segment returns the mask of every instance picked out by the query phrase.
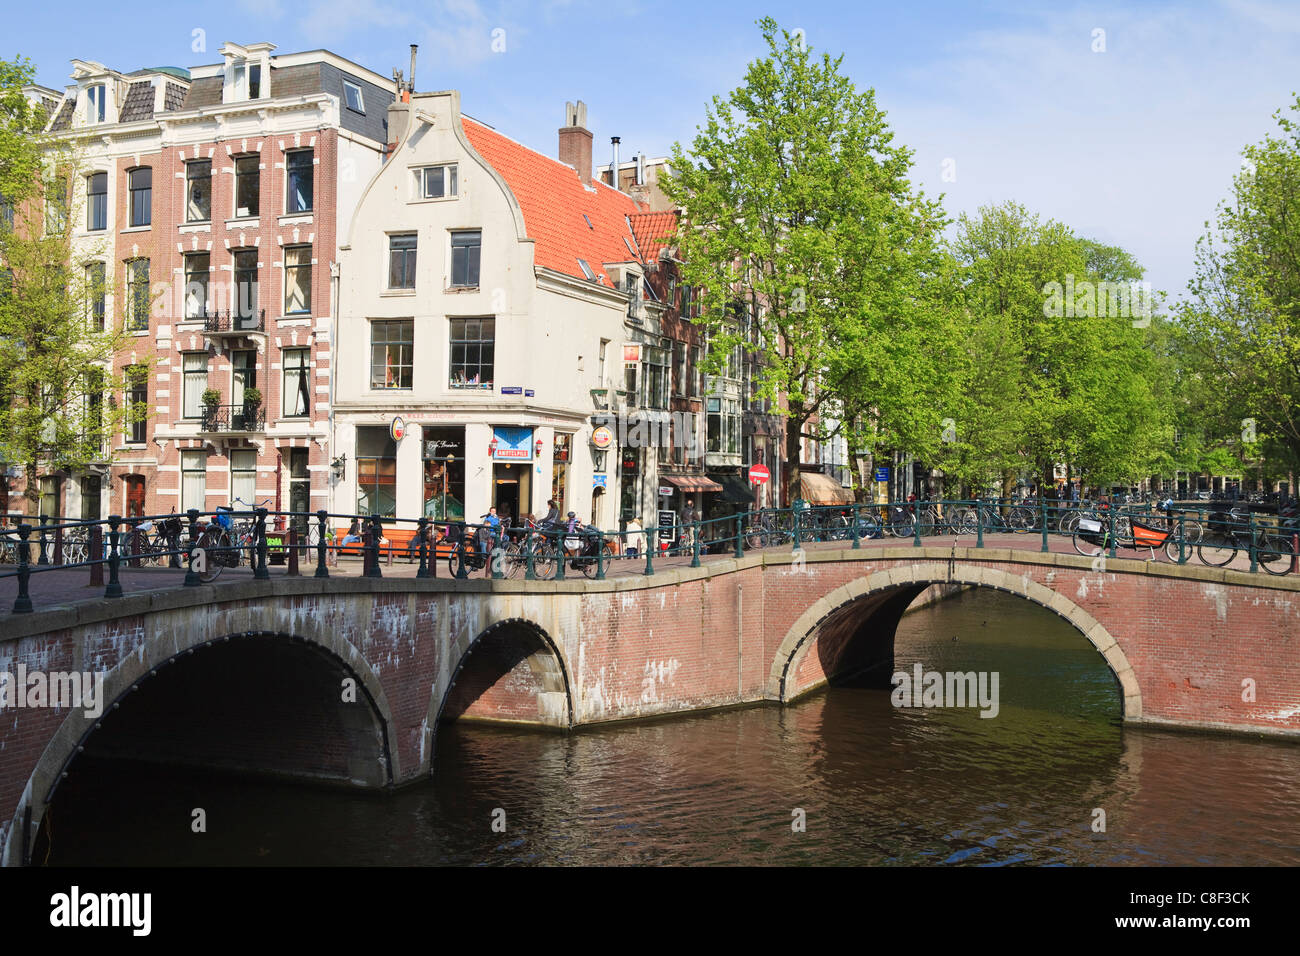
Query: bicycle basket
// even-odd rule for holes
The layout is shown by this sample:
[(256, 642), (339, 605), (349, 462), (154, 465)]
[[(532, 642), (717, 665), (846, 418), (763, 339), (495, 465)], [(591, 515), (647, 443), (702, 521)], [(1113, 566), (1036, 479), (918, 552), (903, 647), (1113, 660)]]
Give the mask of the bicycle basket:
[(1078, 525), (1078, 532), (1083, 539), (1094, 544), (1101, 544), (1105, 540), (1105, 536), (1101, 522), (1097, 519), (1084, 517), (1080, 519)]
[(565, 550), (570, 551), (579, 551), (583, 549), (584, 543), (580, 537), (576, 536), (565, 536), (563, 543)]
[(1169, 537), (1169, 532), (1147, 526), (1134, 521), (1132, 525), (1133, 536), (1135, 545), (1140, 548), (1159, 548), (1164, 546)]
[(214, 522), (220, 527), (226, 530), (230, 530), (233, 524), (233, 521), (230, 508), (222, 507), (218, 507), (214, 514)]

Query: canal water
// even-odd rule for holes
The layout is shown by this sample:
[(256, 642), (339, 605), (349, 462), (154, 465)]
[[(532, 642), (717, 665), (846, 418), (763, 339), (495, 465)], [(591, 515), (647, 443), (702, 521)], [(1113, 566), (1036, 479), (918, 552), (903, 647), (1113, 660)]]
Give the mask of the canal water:
[[(761, 706), (558, 734), (449, 723), (440, 731), (434, 780), (393, 794), (366, 795), (211, 775), (87, 764), (76, 768), (52, 819), (48, 864), (251, 865), (762, 864), (975, 865), (1034, 864), (1300, 864), (1300, 746), (1264, 740), (1123, 729), (1115, 682), (1097, 654), (1070, 626), (1040, 608), (995, 592), (978, 591), (909, 614), (899, 627), (896, 670), (998, 671), (999, 713), (989, 720), (976, 708), (896, 709), (889, 690), (847, 686), (827, 689), (791, 707)], [(205, 810), (207, 833), (191, 833), (191, 812)]]

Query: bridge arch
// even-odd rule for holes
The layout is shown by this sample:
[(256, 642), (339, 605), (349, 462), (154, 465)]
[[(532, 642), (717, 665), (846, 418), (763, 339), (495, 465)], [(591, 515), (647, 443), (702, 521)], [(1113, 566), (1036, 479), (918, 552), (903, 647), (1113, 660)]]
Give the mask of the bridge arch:
[(836, 588), (812, 604), (789, 628), (773, 658), (768, 681), (767, 696), (785, 703), (813, 688), (796, 688), (794, 678), (803, 660), (821, 637), (820, 631), (827, 622), (867, 602), (895, 599), (894, 610), (898, 616), (924, 588), (937, 584), (961, 585), (988, 588), (1015, 595), (1052, 611), (1078, 630), (1101, 654), (1120, 687), (1123, 719), (1133, 720), (1142, 718), (1142, 698), (1137, 678), (1120, 644), (1095, 617), (1060, 593), (1028, 577), (985, 566), (933, 562), (902, 565), (863, 576)]
[(540, 625), (524, 617), (512, 617), (496, 621), (468, 640), (461, 638), (452, 645), (456, 666), (445, 684), (438, 682), (431, 698), (426, 723), (429, 735), (430, 773), (433, 769), (433, 744), (439, 724), (445, 719), (467, 717), (512, 723), (537, 724), (568, 730), (574, 723), (574, 707), (570, 669), (563, 647)]
[(82, 707), (71, 709), (50, 739), (26, 783), (11, 824), (0, 865), (8, 866), (24, 864), (52, 801), (75, 760), (106, 721), (134, 693), (155, 683), (154, 679), (191, 656), (220, 647), (261, 640), (316, 652), (335, 673), (356, 680), (356, 703), (362, 706), (348, 729), (373, 733), (378, 767), (368, 762), (351, 781), (359, 785), (391, 787), (400, 777), (399, 755), (394, 745), (394, 718), (382, 685), (361, 652), (352, 643), (328, 629), (307, 626), (301, 634), (257, 628), (214, 635), (202, 628), (161, 628), (154, 631), (130, 655), (105, 672), (101, 713), (91, 718)]

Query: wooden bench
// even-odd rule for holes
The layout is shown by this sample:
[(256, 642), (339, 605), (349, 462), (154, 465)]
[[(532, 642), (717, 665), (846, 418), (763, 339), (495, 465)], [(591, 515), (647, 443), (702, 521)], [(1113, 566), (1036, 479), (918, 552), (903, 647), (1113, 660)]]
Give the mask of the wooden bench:
[[(381, 558), (387, 557), (387, 562), (390, 566), (394, 557), (409, 557), (417, 562), (419, 555), (418, 545), (412, 548), (412, 541), (416, 538), (417, 526), (408, 524), (404, 527), (383, 527), (378, 551)], [(335, 556), (364, 557), (364, 540), (366, 528), (362, 527), (362, 541), (346, 545), (336, 544), (331, 549)], [(432, 548), (429, 557), (433, 559), (445, 559), (453, 553), (455, 547), (444, 540)], [(347, 527), (335, 528), (335, 542), (341, 542), (347, 535)]]

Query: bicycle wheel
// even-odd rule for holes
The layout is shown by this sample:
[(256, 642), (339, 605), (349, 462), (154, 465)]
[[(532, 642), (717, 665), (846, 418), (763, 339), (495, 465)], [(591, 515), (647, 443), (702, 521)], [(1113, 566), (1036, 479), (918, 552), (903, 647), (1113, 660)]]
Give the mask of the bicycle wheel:
[(1269, 532), (1259, 536), (1256, 551), (1258, 566), (1268, 573), (1275, 575), (1284, 575), (1290, 573), (1295, 555), (1293, 538), (1289, 535)]
[(223, 569), (229, 542), (227, 531), (222, 531), (216, 534), (205, 532), (199, 537), (196, 547), (202, 549), (204, 553), (204, 565), (202, 570), (197, 573), (202, 583), (210, 583), (218, 577)]
[(1081, 513), (1077, 510), (1072, 510), (1063, 515), (1059, 524), (1059, 529), (1062, 533), (1073, 534), (1077, 529)]
[(1210, 530), (1205, 533), (1196, 548), (1198, 557), (1206, 566), (1221, 567), (1228, 565), (1235, 557), (1238, 549), (1235, 536), (1230, 531), (1218, 530)]
[(1105, 538), (1083, 533), (1077, 530), (1072, 535), (1073, 546), (1077, 553), (1090, 557), (1095, 557), (1099, 555), (1106, 549)]
[(503, 570), (508, 578), (517, 578), (523, 575), (525, 568), (526, 556), (520, 543), (512, 541), (505, 548), (504, 565)]
[(1011, 510), (1008, 521), (1011, 530), (1015, 533), (1027, 533), (1035, 528), (1036, 522), (1036, 515), (1029, 508), (1018, 506)]
[[(1165, 543), (1164, 548), (1164, 552), (1170, 561), (1176, 563), (1179, 561), (1179, 543), (1176, 530), (1170, 534)], [(1188, 542), (1183, 548), (1184, 554), (1189, 559), (1194, 550), (1194, 546)]]

